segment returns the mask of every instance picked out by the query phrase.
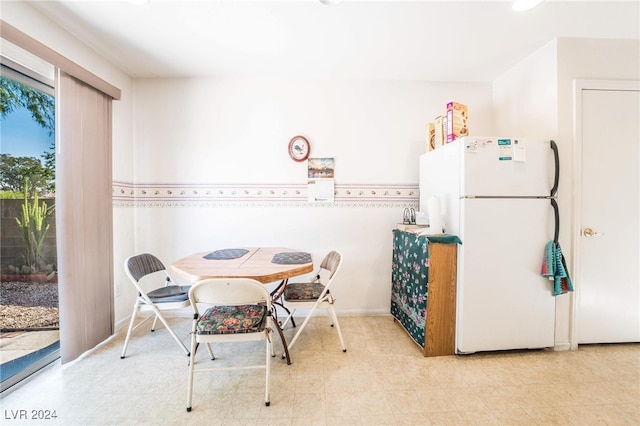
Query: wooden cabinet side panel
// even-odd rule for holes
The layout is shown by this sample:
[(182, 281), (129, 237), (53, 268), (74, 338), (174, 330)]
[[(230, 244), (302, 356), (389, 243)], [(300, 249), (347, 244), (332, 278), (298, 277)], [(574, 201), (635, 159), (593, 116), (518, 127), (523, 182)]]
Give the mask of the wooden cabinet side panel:
[(457, 275), (456, 271), (457, 253), (457, 244), (449, 244), (431, 243), (429, 247), (430, 257), (429, 282), (428, 290), (424, 355), (429, 356), (454, 355), (455, 351), (456, 302)]

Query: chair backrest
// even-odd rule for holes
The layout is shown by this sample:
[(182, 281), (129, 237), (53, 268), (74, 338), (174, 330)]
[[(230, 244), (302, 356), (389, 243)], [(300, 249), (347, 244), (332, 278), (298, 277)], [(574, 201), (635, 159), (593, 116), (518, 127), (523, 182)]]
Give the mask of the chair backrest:
[(131, 256), (125, 260), (125, 270), (129, 276), (133, 281), (138, 282), (145, 276), (160, 271), (164, 271), (165, 267), (161, 261), (152, 254), (144, 253), (137, 255)]
[(266, 304), (268, 310), (271, 311), (271, 299), (269, 291), (265, 285), (255, 280), (247, 278), (212, 278), (202, 280), (193, 285), (189, 291), (189, 298), (194, 311), (198, 313), (197, 303), (212, 305), (234, 305), (257, 304), (259, 303)]
[(325, 284), (325, 286), (328, 286), (337, 272), (340, 268), (342, 261), (342, 256), (340, 252), (334, 250), (329, 252), (322, 261), (320, 267), (320, 271), (325, 270), (328, 275), (328, 280)]

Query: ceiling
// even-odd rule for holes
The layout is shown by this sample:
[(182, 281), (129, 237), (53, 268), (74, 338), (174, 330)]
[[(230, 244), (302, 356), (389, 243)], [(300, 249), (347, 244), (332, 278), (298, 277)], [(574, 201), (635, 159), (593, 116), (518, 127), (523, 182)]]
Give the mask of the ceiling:
[(35, 8), (76, 36), (133, 77), (236, 76), (299, 78), (391, 79), (441, 81), (490, 81), (538, 48), (556, 37), (576, 37), (640, 39), (640, 2), (636, 0), (616, 1), (570, 1), (548, 0), (529, 12), (513, 12), (510, 1), (426, 1), (379, 1), (345, 0), (337, 6), (326, 6), (318, 0), (258, 1), (236, 0), (180, 1), (152, 0), (144, 5), (136, 5), (134, 1), (48, 1), (29, 1)]

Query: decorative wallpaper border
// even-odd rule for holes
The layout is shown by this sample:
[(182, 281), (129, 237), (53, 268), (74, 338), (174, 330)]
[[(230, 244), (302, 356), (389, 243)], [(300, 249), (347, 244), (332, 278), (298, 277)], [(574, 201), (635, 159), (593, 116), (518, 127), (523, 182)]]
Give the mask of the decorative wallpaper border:
[(335, 207), (410, 207), (417, 208), (419, 203), (419, 189), (417, 184), (335, 184), (335, 199), (333, 203), (325, 202), (313, 203), (307, 202), (307, 184), (237, 184), (161, 183), (135, 183), (119, 181), (113, 181), (112, 188), (114, 207), (171, 207), (204, 206), (252, 207), (256, 206)]

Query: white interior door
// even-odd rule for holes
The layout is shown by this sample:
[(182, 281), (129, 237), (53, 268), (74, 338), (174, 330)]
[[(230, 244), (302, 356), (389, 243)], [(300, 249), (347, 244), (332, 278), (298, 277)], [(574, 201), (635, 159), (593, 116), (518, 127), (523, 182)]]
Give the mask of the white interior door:
[(639, 342), (640, 338), (639, 207), (640, 84), (636, 82), (606, 82), (586, 81), (578, 83), (576, 96), (578, 101), (577, 138), (579, 176), (578, 185), (577, 225), (580, 229), (580, 234), (577, 238), (575, 289), (577, 301), (575, 332), (578, 344), (591, 343)]

